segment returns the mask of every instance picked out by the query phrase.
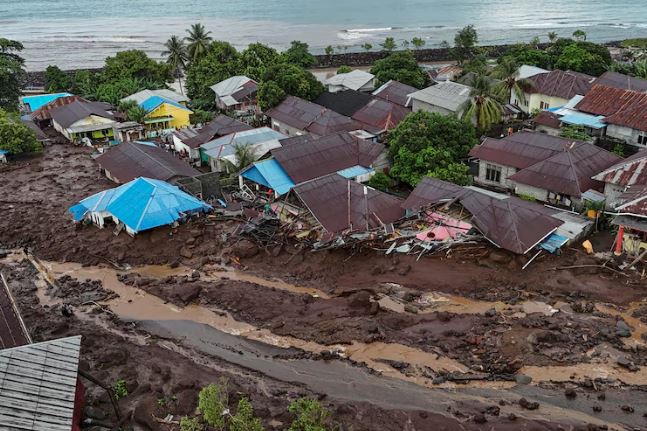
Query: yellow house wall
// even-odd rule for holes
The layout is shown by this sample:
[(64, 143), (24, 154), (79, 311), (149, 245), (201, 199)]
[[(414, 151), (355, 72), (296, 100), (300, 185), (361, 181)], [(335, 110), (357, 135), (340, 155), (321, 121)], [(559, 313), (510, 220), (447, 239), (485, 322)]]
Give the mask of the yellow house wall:
[(562, 106), (566, 104), (568, 100), (561, 98), (557, 97), (553, 97), (540, 94), (531, 94), (528, 100), (528, 104), (529, 114), (537, 110), (542, 110), (541, 106), (541, 102), (548, 103), (550, 108)]
[(174, 119), (170, 122), (170, 126), (177, 129), (188, 127), (190, 124), (190, 117), (191, 111), (185, 110), (169, 104), (164, 103), (147, 115), (146, 118), (166, 117), (170, 115)]

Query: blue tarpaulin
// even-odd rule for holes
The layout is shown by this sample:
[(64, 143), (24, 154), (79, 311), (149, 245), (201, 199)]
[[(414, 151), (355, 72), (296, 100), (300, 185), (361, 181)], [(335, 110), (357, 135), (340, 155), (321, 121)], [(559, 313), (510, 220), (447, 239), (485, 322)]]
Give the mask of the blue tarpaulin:
[(163, 181), (140, 177), (130, 182), (116, 188), (107, 190), (88, 197), (69, 209), (75, 221), (81, 221), (87, 213), (104, 212), (109, 214), (127, 226), (130, 232), (135, 233), (161, 226), (171, 224), (186, 214), (210, 211), (212, 207), (178, 188)]
[(539, 244), (540, 248), (554, 254), (558, 250), (565, 244), (568, 242), (568, 238), (555, 233), (553, 233), (550, 235)]
[(603, 116), (595, 116), (586, 114), (576, 113), (565, 115), (559, 119), (564, 123), (574, 125), (578, 125), (595, 129), (601, 129), (607, 127)]
[(44, 95), (28, 96), (24, 97), (21, 99), (24, 104), (29, 106), (29, 107), (32, 112), (49, 103), (59, 98), (73, 95), (69, 93), (65, 92), (64, 93), (42, 94)]
[(256, 162), (241, 173), (242, 177), (261, 185), (272, 189), (281, 196), (289, 191), (296, 185), (275, 159), (268, 159), (258, 162)]

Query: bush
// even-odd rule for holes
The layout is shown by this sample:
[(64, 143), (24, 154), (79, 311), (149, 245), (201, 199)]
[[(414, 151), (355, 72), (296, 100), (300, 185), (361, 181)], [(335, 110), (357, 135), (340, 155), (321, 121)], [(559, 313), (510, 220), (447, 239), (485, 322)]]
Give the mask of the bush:
[(0, 109), (0, 149), (5, 150), (14, 155), (19, 154), (37, 152), (42, 151), (42, 144), (37, 140), (33, 131), (22, 122), (19, 118), (11, 116)]
[(289, 412), (296, 414), (297, 416), (290, 426), (288, 431), (326, 431), (329, 429), (326, 425), (331, 414), (316, 400), (305, 398), (301, 398), (292, 402), (288, 408)]
[(246, 397), (242, 397), (239, 402), (236, 415), (232, 416), (230, 422), (229, 431), (264, 431), (260, 419), (254, 416), (253, 411), (253, 407)]
[(218, 384), (211, 384), (201, 390), (199, 394), (198, 407), (199, 411), (203, 414), (204, 419), (207, 424), (216, 428), (220, 429), (224, 428), (226, 421), (226, 417), (225, 415), (228, 411), (228, 406), (229, 402), (228, 397), (227, 382), (223, 380)]
[(118, 379), (115, 384), (114, 387), (114, 394), (117, 400), (125, 397), (128, 395), (128, 391), (126, 387), (126, 381), (122, 379)]
[(346, 65), (343, 65), (338, 68), (336, 73), (339, 74), (348, 73), (352, 71), (352, 69), (351, 67)]
[(376, 172), (370, 179), (367, 183), (367, 185), (378, 190), (387, 191), (391, 186), (393, 181), (388, 175), (382, 172)]
[(204, 427), (197, 418), (189, 418), (185, 416), (185, 417), (181, 418), (180, 423), (180, 427), (181, 431), (203, 431)]

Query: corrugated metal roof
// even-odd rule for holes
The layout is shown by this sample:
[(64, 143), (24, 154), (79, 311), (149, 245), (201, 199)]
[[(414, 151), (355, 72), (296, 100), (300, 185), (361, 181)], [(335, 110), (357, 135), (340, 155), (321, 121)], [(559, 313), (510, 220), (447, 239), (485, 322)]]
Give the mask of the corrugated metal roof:
[(297, 185), (294, 189), (295, 193), (326, 231), (333, 234), (348, 231), (367, 231), (396, 221), (404, 216), (404, 212), (401, 206), (401, 199), (344, 178), (338, 174), (332, 174)]
[(21, 99), (22, 102), (29, 107), (32, 112), (53, 101), (59, 98), (63, 97), (72, 96), (72, 93), (63, 92), (61, 93), (56, 93), (39, 95), (31, 96), (26, 96)]
[(372, 81), (375, 77), (374, 75), (365, 71), (356, 69), (350, 72), (337, 74), (326, 80), (324, 85), (331, 86), (340, 86), (352, 90), (358, 90)]
[(557, 97), (569, 100), (576, 95), (586, 95), (593, 85), (595, 78), (591, 76), (580, 73), (568, 71), (554, 70), (549, 72), (535, 75), (529, 78), (533, 83), (532, 92), (541, 94), (553, 97)]
[(623, 194), (620, 199), (623, 203), (615, 208), (616, 210), (624, 214), (630, 214), (643, 217), (647, 217), (647, 185), (637, 185), (633, 186), (630, 186)]
[(621, 89), (643, 92), (647, 92), (647, 80), (622, 74), (617, 72), (608, 71), (596, 79), (595, 84), (618, 88)]
[(236, 146), (242, 146), (251, 147), (255, 156), (256, 160), (274, 149), (281, 148), (280, 140), (287, 136), (267, 127), (261, 128), (234, 133), (203, 144), (200, 148), (201, 153), (213, 159), (226, 159), (235, 164), (239, 163), (236, 156)]
[(332, 110), (342, 115), (350, 117), (356, 112), (370, 102), (372, 98), (370, 94), (352, 90), (333, 92), (324, 92), (316, 99), (313, 102), (324, 107)]
[(556, 114), (552, 112), (548, 111), (540, 111), (532, 120), (536, 125), (540, 125), (556, 129), (559, 129), (561, 125), (560, 117)]
[(190, 109), (181, 104), (170, 99), (155, 95), (138, 104), (142, 108), (148, 113), (153, 111), (163, 104), (168, 104), (185, 111), (192, 112)]
[(279, 105), (269, 110), (266, 115), (271, 118), (284, 123), (294, 128), (321, 136), (325, 136), (331, 134), (343, 131), (349, 131), (357, 129), (356, 123), (350, 118), (337, 113), (324, 107), (302, 99), (293, 96), (289, 96)]
[(197, 148), (201, 145), (218, 137), (224, 136), (233, 133), (252, 129), (252, 127), (247, 124), (225, 115), (218, 115), (218, 116), (198, 130), (196, 136), (185, 138), (181, 138), (186, 145), (193, 149)]
[(374, 171), (370, 168), (361, 166), (353, 166), (336, 172), (343, 177), (349, 179), (353, 179), (359, 177), (357, 176), (365, 175)]
[(71, 431), (73, 424), (74, 404), (77, 387), (78, 370), (81, 342), (81, 336), (71, 337), (7, 349), (0, 351), (0, 428), (6, 430), (47, 431)]
[(276, 159), (296, 184), (329, 174), (358, 165), (366, 167), (370, 167), (380, 154), (385, 150), (382, 144), (374, 143), (358, 138), (346, 132), (311, 140), (305, 143), (283, 147), (272, 152)]
[(576, 105), (577, 110), (595, 115), (600, 115), (606, 117), (605, 122), (611, 124), (618, 125), (642, 131), (647, 131), (647, 93), (626, 90), (599, 85), (595, 85), (592, 89), (581, 102)]
[(560, 118), (560, 122), (572, 125), (577, 125), (591, 128), (596, 129), (601, 129), (607, 127), (603, 116), (598, 116), (590, 115), (582, 113), (574, 113), (568, 114)]
[[(257, 87), (257, 83), (250, 78), (245, 76), (233, 76), (218, 83), (210, 87), (218, 97), (223, 98), (227, 96), (233, 96), (234, 103), (255, 91)], [(250, 83), (254, 84), (252, 86), (246, 85)], [(240, 93), (237, 96), (236, 93)]]
[(5, 349), (19, 346), (30, 343), (30, 336), (21, 318), (20, 313), (8, 288), (1, 280), (0, 282), (0, 349)]
[(161, 226), (171, 224), (179, 219), (185, 214), (210, 211), (211, 206), (184, 192), (177, 187), (161, 181), (148, 178), (138, 178), (130, 182), (113, 189), (109, 189), (88, 197), (69, 209), (73, 216), (75, 221), (81, 221), (87, 213), (96, 212), (108, 212), (126, 225), (135, 233)]
[(172, 154), (156, 146), (144, 145), (134, 142), (124, 142), (111, 148), (96, 159), (97, 163), (119, 182), (124, 183), (139, 177), (144, 177), (162, 180), (168, 180), (175, 177), (192, 177), (201, 174), (184, 160), (179, 159)]
[(390, 80), (373, 92), (373, 96), (399, 105), (404, 107), (408, 106), (407, 104), (410, 94), (414, 93), (418, 90), (416, 88), (393, 80)]
[(612, 166), (593, 177), (596, 180), (621, 186), (642, 185), (647, 183), (647, 150), (643, 150)]
[(410, 94), (410, 98), (417, 100), (455, 112), (470, 98), (471, 87), (461, 84), (453, 82), (442, 82), (435, 85)]
[(280, 165), (275, 159), (267, 159), (262, 161), (256, 162), (241, 173), (241, 176), (276, 191), (279, 195), (283, 195), (292, 189), (295, 185), (294, 183)]
[(70, 96), (60, 97), (42, 106), (36, 110), (31, 113), (31, 119), (36, 120), (42, 121), (51, 119), (50, 110), (57, 107), (66, 105), (76, 101), (88, 101), (78, 96), (72, 95)]
[(518, 79), (526, 79), (539, 74), (549, 72), (548, 70), (540, 68), (535, 66), (527, 65), (521, 65), (518, 70), (516, 74)]
[(174, 101), (175, 102), (180, 103), (189, 101), (188, 97), (171, 90), (167, 89), (151, 90), (146, 89), (129, 96), (120, 100), (123, 102), (126, 101), (135, 101), (138, 105), (142, 103), (153, 96), (157, 96)]
[(51, 118), (64, 128), (68, 128), (75, 123), (92, 115), (112, 120), (114, 120), (114, 116), (106, 110), (107, 107), (105, 103), (97, 102), (89, 102), (81, 100), (78, 100), (66, 105), (53, 108), (50, 111)]
[(412, 110), (390, 102), (380, 99), (374, 99), (365, 106), (356, 112), (352, 117), (358, 123), (361, 128), (370, 132), (378, 134), (395, 128)]
[(592, 179), (593, 176), (622, 159), (614, 154), (592, 144), (581, 142), (574, 142), (565, 146), (562, 151), (519, 171), (507, 178), (514, 182), (528, 185), (553, 192), (567, 195), (573, 197), (581, 197), (582, 193), (590, 189), (601, 190), (605, 187), (603, 183)]

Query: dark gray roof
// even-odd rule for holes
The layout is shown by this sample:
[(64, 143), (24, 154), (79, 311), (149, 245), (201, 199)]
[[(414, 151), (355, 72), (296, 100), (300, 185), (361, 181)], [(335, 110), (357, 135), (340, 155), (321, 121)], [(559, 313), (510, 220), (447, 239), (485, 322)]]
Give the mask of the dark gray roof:
[(281, 104), (269, 110), (266, 115), (271, 118), (286, 124), (293, 128), (315, 134), (319, 136), (324, 136), (339, 132), (356, 130), (358, 125), (350, 118), (319, 105), (293, 96), (288, 96)]
[(367, 104), (372, 98), (370, 94), (353, 90), (347, 90), (333, 93), (327, 92), (322, 93), (314, 102), (315, 103), (345, 116), (350, 117), (356, 112)]
[(308, 141), (295, 145), (289, 145), (272, 151), (273, 155), (293, 181), (297, 184), (355, 166), (370, 167), (377, 158), (384, 150), (384, 145), (377, 143), (373, 143), (354, 136), (347, 132), (343, 132), (316, 139), (312, 138)]
[(419, 89), (393, 80), (390, 80), (372, 93), (374, 96), (402, 106), (407, 106), (408, 99), (408, 95), (417, 91)]
[[(225, 115), (219, 115), (192, 135), (194, 136), (182, 136), (182, 133), (178, 136), (185, 144), (191, 148), (198, 148), (202, 145), (214, 139), (234, 133), (249, 130), (253, 128), (247, 124)], [(179, 130), (176, 134), (181, 132)]]
[(87, 117), (93, 115), (109, 119), (114, 119), (113, 115), (106, 110), (110, 108), (105, 103), (97, 102), (90, 102), (78, 100), (66, 105), (57, 107), (50, 110), (50, 114), (51, 118), (64, 128), (70, 127), (74, 123)]
[(647, 91), (647, 80), (622, 74), (617, 72), (607, 71), (595, 80), (595, 84), (622, 89), (643, 92)]
[(166, 181), (176, 177), (193, 177), (201, 173), (191, 166), (187, 162), (156, 146), (149, 144), (140, 144), (136, 142), (127, 142), (115, 146), (96, 159), (100, 166), (107, 171), (120, 183), (125, 183), (139, 177), (151, 178)]
[(340, 233), (346, 231), (368, 231), (396, 221), (404, 216), (404, 212), (401, 206), (402, 200), (396, 197), (360, 184), (335, 173), (300, 184), (294, 188), (296, 194), (316, 219), (328, 233)]

